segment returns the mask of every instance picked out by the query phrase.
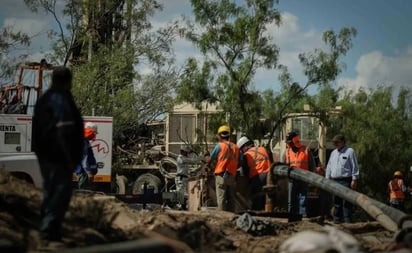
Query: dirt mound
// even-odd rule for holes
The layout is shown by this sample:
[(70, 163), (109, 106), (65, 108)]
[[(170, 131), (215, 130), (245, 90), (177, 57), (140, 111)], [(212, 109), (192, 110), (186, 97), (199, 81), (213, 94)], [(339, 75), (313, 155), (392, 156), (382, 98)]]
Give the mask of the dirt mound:
[[(227, 212), (212, 210), (193, 212), (170, 210), (159, 207), (154, 208), (150, 211), (146, 210), (137, 210), (111, 196), (100, 195), (84, 192), (73, 195), (63, 228), (64, 239), (60, 245), (46, 244), (39, 239), (40, 207), (42, 199), (42, 192), (31, 185), (23, 181), (12, 177), (4, 171), (0, 171), (0, 238), (4, 239), (22, 252), (44, 252), (64, 249), (78, 249), (85, 246), (98, 245), (150, 238), (157, 238), (171, 245), (178, 252), (277, 252), (280, 245), (288, 238), (297, 232), (306, 230), (321, 231), (323, 226), (315, 222), (305, 221), (288, 223), (285, 219), (262, 217), (245, 217), (241, 220), (239, 215)], [(338, 227), (354, 235), (368, 252), (387, 251), (395, 246), (392, 242), (393, 234), (385, 231), (379, 224), (372, 222), (347, 225)]]

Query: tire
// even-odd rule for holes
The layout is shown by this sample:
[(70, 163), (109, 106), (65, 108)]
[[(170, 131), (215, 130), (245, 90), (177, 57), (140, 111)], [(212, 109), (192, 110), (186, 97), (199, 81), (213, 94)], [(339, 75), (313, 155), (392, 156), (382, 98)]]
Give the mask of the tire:
[(154, 193), (159, 193), (161, 189), (162, 183), (162, 182), (159, 177), (149, 173), (145, 173), (145, 174), (140, 175), (136, 180), (133, 185), (132, 192), (132, 194), (138, 194), (142, 193), (142, 189), (143, 189), (145, 183), (147, 183), (148, 186), (152, 186), (154, 190)]
[(177, 167), (177, 163), (176, 159), (169, 157), (164, 157), (160, 162), (159, 168), (159, 172), (166, 178), (170, 179), (174, 179), (176, 174)]
[(126, 190), (127, 178), (124, 176), (120, 175), (116, 175), (116, 194), (126, 194)]
[(24, 181), (28, 183), (29, 184), (34, 185), (34, 182), (31, 176), (30, 175), (23, 172), (11, 172), (11, 175), (14, 177)]
[[(159, 171), (163, 177), (173, 180), (175, 178), (177, 169), (177, 161), (175, 158), (169, 157), (165, 157), (161, 159), (159, 167)], [(202, 169), (203, 165), (195, 165), (197, 166), (193, 166), (189, 167), (189, 171), (190, 175), (199, 173)]]

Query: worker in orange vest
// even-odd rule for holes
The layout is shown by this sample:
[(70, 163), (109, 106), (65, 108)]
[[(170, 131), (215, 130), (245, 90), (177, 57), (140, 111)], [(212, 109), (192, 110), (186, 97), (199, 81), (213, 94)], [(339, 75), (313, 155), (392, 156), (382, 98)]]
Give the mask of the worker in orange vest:
[(81, 163), (77, 166), (75, 172), (77, 176), (78, 180), (78, 188), (81, 189), (89, 189), (87, 188), (93, 189), (94, 178), (98, 171), (96, 159), (91, 145), (91, 142), (95, 141), (98, 133), (98, 128), (96, 123), (90, 122), (86, 122), (84, 126), (83, 154)]
[(406, 187), (403, 180), (403, 176), (401, 172), (399, 171), (395, 171), (393, 176), (395, 177), (393, 179), (389, 181), (388, 186), (389, 190), (390, 204), (391, 206), (401, 210), (404, 210), (404, 201), (405, 197)]
[[(311, 171), (315, 171), (315, 162), (312, 154), (310, 150), (305, 146), (300, 143), (299, 133), (293, 131), (288, 134), (286, 140), (287, 147), (286, 152), (283, 158), (285, 163), (292, 168), (302, 169)], [(290, 179), (289, 187), (288, 202), (288, 209), (289, 213), (294, 214), (300, 214), (303, 218), (307, 217), (306, 209), (307, 185), (306, 183), (295, 179)]]
[(240, 149), (244, 157), (243, 170), (248, 172), (248, 175), (250, 180), (251, 192), (252, 203), (251, 210), (263, 210), (265, 205), (265, 194), (262, 187), (266, 185), (267, 175), (271, 165), (270, 157), (265, 147), (256, 147), (253, 141), (244, 136), (238, 140), (237, 145)]
[(229, 140), (231, 131), (229, 126), (223, 124), (218, 130), (217, 134), (219, 141), (212, 152), (206, 166), (209, 167), (213, 161), (215, 164), (214, 172), (215, 178), (215, 184), (218, 210), (235, 211), (235, 177), (239, 166), (240, 156), (240, 152), (238, 146)]

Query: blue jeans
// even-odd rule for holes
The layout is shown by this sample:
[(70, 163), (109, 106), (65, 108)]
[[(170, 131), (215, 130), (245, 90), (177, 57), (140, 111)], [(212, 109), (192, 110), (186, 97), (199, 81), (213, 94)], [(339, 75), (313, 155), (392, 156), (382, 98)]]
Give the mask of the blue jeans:
[[(334, 197), (334, 209), (333, 218), (335, 222), (340, 222), (349, 223), (351, 222), (352, 214), (352, 204), (349, 202), (339, 197), (335, 196)], [(345, 178), (341, 179), (333, 179), (333, 180), (341, 185), (342, 185), (349, 188), (352, 180), (351, 178)]]
[(305, 217), (307, 216), (306, 211), (306, 205), (307, 187), (307, 183), (297, 180), (293, 180), (292, 178), (289, 182), (288, 193), (288, 212), (292, 214), (299, 214)]
[(64, 165), (45, 162), (41, 162), (40, 166), (43, 179), (44, 192), (44, 196), (41, 208), (41, 224), (40, 231), (44, 239), (56, 241), (61, 240), (62, 232), (62, 225), (64, 217), (69, 205), (72, 194), (72, 171)]

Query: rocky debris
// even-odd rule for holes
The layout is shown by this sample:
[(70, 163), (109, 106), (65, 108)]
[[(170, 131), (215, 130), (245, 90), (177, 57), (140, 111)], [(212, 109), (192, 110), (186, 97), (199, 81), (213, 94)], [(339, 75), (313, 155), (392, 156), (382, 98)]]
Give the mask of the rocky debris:
[[(197, 211), (193, 212), (163, 209), (159, 206), (154, 207), (150, 210), (137, 210), (111, 196), (93, 193), (74, 193), (63, 226), (63, 241), (59, 243), (47, 243), (40, 240), (38, 228), (40, 221), (40, 207), (42, 199), (42, 192), (26, 182), (14, 178), (5, 172), (0, 170), (0, 238), (5, 240), (21, 251), (15, 250), (15, 252), (47, 252), (65, 249), (79, 249), (85, 247), (103, 245), (155, 238), (173, 247), (176, 252), (249, 252), (253, 253), (274, 252), (279, 252), (280, 245), (298, 233), (304, 231), (313, 231), (325, 234), (325, 228), (320, 224), (309, 221), (289, 222), (285, 219), (266, 217), (259, 217), (243, 214), (243, 216), (228, 212), (212, 210)], [(363, 247), (366, 252), (390, 251), (396, 247), (393, 241), (393, 233), (388, 232), (375, 222), (343, 224), (334, 227), (353, 236)], [(237, 221), (241, 224), (242, 217), (247, 222), (239, 226)]]
[(276, 233), (275, 229), (277, 225), (271, 222), (262, 220), (258, 218), (254, 217), (248, 213), (245, 213), (236, 218), (235, 223), (237, 227), (250, 234), (254, 236), (272, 235), (276, 235)]

